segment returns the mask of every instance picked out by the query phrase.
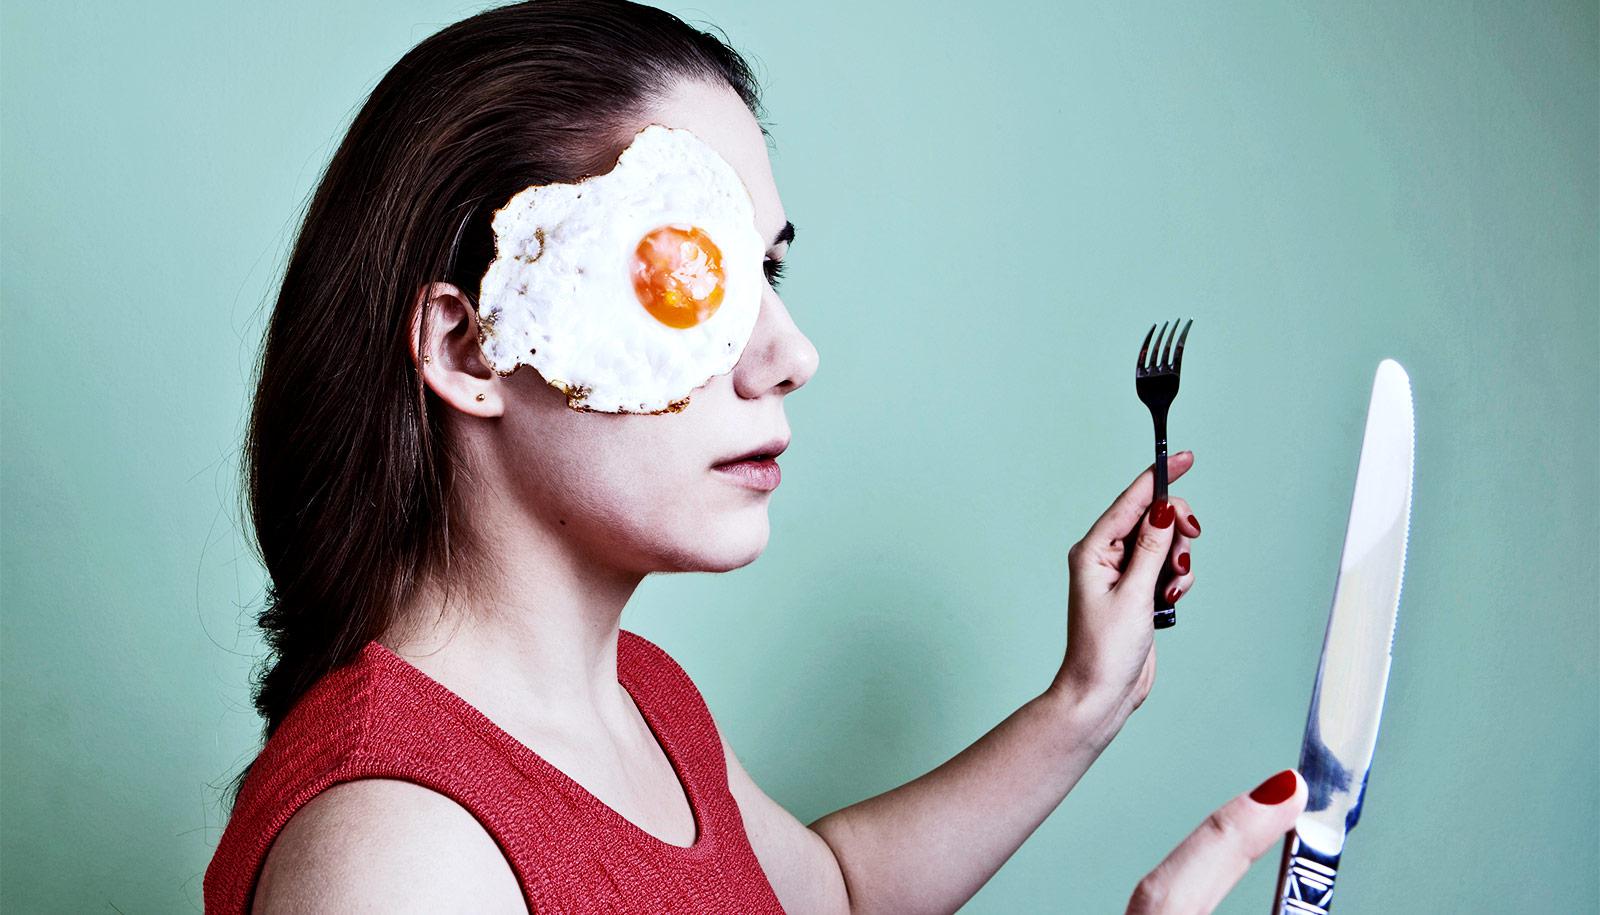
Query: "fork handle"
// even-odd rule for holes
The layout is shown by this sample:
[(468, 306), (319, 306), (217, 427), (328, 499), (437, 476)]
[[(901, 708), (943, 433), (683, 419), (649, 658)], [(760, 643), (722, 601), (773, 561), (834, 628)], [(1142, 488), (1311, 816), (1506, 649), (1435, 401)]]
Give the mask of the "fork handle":
[[(1164, 411), (1156, 411), (1154, 415), (1155, 435), (1154, 500), (1165, 500), (1168, 496), (1168, 448), (1165, 417)], [(1176, 616), (1174, 606), (1166, 600), (1164, 589), (1158, 580), (1154, 601), (1153, 626), (1157, 630), (1170, 628), (1176, 625)]]
[(1176, 617), (1174, 607), (1166, 602), (1164, 596), (1157, 596), (1153, 618), (1153, 628), (1158, 630), (1172, 627), (1176, 625)]
[(1155, 438), (1154, 484), (1154, 499), (1167, 499), (1169, 482), (1168, 473), (1168, 448), (1165, 410), (1153, 411)]

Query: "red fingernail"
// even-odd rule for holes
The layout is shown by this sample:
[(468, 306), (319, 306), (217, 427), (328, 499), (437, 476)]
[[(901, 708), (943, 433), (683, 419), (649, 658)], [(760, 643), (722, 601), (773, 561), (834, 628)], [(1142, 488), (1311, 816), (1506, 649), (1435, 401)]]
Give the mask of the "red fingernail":
[(1166, 593), (1166, 599), (1168, 604), (1175, 604), (1182, 594), (1181, 590), (1176, 586), (1171, 586)]
[(1184, 552), (1179, 554), (1176, 560), (1176, 563), (1182, 574), (1187, 574), (1190, 570), (1190, 556), (1188, 552)]
[(1274, 805), (1284, 802), (1294, 795), (1297, 785), (1297, 780), (1294, 770), (1288, 769), (1273, 775), (1250, 793), (1251, 799), (1263, 805)]
[(1200, 525), (1196, 517), (1192, 514), (1190, 514), (1187, 518), (1198, 534), (1201, 530)]
[(1175, 510), (1170, 503), (1163, 499), (1157, 501), (1151, 516), (1151, 523), (1158, 528), (1165, 529), (1173, 523), (1175, 516)]

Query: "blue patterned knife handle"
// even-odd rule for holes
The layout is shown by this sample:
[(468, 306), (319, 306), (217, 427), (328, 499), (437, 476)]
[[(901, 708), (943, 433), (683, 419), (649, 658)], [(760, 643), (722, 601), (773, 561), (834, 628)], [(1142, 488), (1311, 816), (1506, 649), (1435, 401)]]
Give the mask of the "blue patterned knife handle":
[(1340, 854), (1327, 855), (1302, 843), (1297, 831), (1291, 831), (1285, 843), (1277, 886), (1277, 897), (1273, 911), (1275, 915), (1326, 915), (1331, 907)]

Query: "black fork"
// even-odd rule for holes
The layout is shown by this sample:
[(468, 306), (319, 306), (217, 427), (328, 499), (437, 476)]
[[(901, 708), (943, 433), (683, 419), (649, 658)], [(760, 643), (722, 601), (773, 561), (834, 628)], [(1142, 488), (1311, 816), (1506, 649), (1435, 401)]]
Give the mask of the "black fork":
[[(1150, 410), (1154, 423), (1156, 459), (1154, 463), (1155, 485), (1153, 506), (1168, 498), (1167, 437), (1166, 423), (1168, 409), (1178, 393), (1183, 349), (1193, 319), (1178, 333), (1179, 320), (1171, 323), (1172, 333), (1168, 335), (1168, 325), (1164, 322), (1158, 334), (1154, 324), (1140, 349), (1136, 369), (1136, 386), (1138, 397)], [(1174, 627), (1176, 620), (1175, 611), (1158, 582), (1153, 619), (1154, 629)], [(1149, 352), (1152, 337), (1156, 344), (1154, 352)]]

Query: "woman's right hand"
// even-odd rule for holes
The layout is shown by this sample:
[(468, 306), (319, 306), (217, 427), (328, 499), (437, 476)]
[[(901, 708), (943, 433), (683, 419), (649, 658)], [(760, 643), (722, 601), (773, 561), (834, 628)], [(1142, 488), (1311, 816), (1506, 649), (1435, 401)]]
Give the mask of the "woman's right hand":
[(1241, 794), (1213, 813), (1137, 885), (1127, 908), (1128, 915), (1168, 915), (1174, 913), (1202, 915), (1212, 912), (1248, 869), (1250, 864), (1285, 838), (1306, 804), (1307, 790), (1303, 780), (1295, 770), (1285, 770), (1266, 780), (1249, 794)]
[[(1187, 500), (1168, 494), (1167, 507), (1154, 506), (1154, 469), (1151, 465), (1136, 477), (1068, 553), (1069, 579), (1067, 654), (1049, 689), (1103, 708), (1114, 732), (1148, 695), (1156, 675), (1153, 616), (1157, 583), (1180, 598), (1190, 590), (1196, 577), (1191, 557), (1193, 540), (1201, 531)], [(1168, 463), (1169, 481), (1176, 482), (1194, 466), (1194, 452), (1185, 450), (1170, 456)]]

